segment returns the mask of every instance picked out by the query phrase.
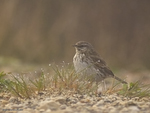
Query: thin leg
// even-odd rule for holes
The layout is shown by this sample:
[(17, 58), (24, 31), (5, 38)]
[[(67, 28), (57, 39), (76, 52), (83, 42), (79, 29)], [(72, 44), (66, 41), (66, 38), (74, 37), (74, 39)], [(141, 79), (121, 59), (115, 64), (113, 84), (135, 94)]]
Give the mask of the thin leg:
[(103, 91), (104, 93), (107, 89), (107, 87), (105, 81), (105, 80), (102, 81), (103, 85)]

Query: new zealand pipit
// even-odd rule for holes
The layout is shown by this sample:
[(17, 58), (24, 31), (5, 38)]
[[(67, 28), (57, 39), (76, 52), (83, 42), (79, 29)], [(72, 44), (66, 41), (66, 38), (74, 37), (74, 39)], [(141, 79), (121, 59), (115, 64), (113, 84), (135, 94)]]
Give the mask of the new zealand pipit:
[(74, 45), (73, 46), (75, 47), (76, 53), (73, 59), (73, 61), (76, 72), (79, 72), (83, 74), (81, 75), (89, 76), (89, 78), (97, 83), (105, 79), (106, 78), (111, 77), (119, 81), (124, 84), (126, 84), (128, 83), (114, 75), (112, 71), (107, 66), (104, 60), (101, 59), (98, 53), (94, 50), (93, 46), (89, 43), (84, 41), (80, 41), (78, 42)]

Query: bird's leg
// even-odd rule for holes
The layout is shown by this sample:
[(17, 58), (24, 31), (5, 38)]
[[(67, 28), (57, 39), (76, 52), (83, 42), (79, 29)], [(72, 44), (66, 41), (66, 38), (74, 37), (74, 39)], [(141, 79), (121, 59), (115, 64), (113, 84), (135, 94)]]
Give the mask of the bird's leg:
[(106, 92), (107, 88), (105, 81), (106, 80), (102, 80), (103, 86), (103, 92)]
[(100, 87), (98, 82), (96, 82), (96, 88), (97, 86), (96, 90), (97, 89), (95, 93), (96, 96), (100, 96), (102, 93), (102, 88)]
[(106, 89), (107, 89), (105, 81), (103, 80), (99, 85), (97, 82), (97, 95), (99, 96), (102, 95), (105, 91), (106, 93)]

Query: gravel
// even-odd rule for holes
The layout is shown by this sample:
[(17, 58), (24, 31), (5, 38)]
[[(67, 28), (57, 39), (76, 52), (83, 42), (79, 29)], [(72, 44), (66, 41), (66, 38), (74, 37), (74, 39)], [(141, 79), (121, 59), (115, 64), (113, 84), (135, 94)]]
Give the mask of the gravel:
[(149, 113), (150, 107), (150, 98), (148, 97), (141, 98), (137, 97), (131, 98), (121, 96), (116, 94), (108, 95), (104, 95), (97, 97), (93, 95), (91, 96), (87, 95), (83, 95), (70, 93), (67, 92), (66, 94), (57, 94), (57, 93), (49, 95), (44, 94), (30, 99), (21, 99), (14, 97), (9, 94), (0, 94), (0, 113), (8, 112), (19, 113), (66, 113)]

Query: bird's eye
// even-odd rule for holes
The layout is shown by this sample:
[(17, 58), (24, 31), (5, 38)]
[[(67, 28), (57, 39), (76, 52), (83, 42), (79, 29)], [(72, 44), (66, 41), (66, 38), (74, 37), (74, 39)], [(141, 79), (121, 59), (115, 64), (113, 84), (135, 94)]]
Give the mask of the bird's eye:
[(81, 48), (85, 46), (81, 45), (77, 47), (81, 47)]
[(88, 45), (81, 45), (77, 47), (82, 47), (80, 48), (85, 47)]

